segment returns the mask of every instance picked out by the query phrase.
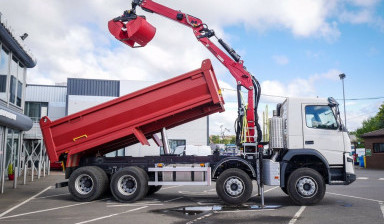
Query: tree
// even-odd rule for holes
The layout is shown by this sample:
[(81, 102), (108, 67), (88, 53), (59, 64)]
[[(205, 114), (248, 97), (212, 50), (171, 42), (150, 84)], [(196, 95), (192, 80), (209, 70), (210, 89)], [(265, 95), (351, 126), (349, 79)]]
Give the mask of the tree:
[(384, 103), (380, 106), (379, 111), (375, 116), (363, 121), (362, 125), (363, 126), (352, 133), (356, 135), (360, 142), (361, 140), (361, 136), (366, 133), (370, 132), (384, 128)]
[(215, 144), (219, 144), (220, 139), (219, 135), (211, 135), (210, 138), (211, 138), (211, 142)]

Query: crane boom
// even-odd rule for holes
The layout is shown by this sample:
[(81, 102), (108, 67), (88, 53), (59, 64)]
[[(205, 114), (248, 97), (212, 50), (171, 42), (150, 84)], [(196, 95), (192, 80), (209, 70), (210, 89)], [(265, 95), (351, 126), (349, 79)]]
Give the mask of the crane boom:
[[(260, 86), (256, 78), (251, 75), (246, 69), (239, 55), (227, 44), (223, 40), (218, 38), (220, 45), (225, 49), (226, 53), (210, 40), (211, 37), (216, 37), (215, 32), (209, 28), (201, 19), (195, 17), (177, 10), (175, 10), (150, 0), (132, 0), (132, 9), (125, 11), (123, 15), (114, 19), (109, 22), (110, 27), (117, 24), (119, 29), (115, 32), (110, 28), (111, 33), (119, 40), (133, 47), (133, 44), (125, 42), (127, 41), (126, 36), (120, 37), (122, 30), (129, 28), (129, 21), (135, 20), (139, 17), (144, 18), (146, 17), (136, 15), (136, 7), (139, 6), (145, 11), (158, 14), (172, 20), (191, 28), (197, 40), (205, 46), (229, 71), (236, 80), (237, 85), (238, 103), (238, 117), (236, 127), (236, 134), (237, 144), (240, 146), (241, 142), (256, 143), (260, 142), (262, 134), (258, 121), (257, 109), (260, 97)], [(243, 105), (241, 98), (241, 87), (244, 87), (247, 91), (247, 105)], [(152, 36), (144, 42), (148, 42), (153, 38), (154, 30)]]

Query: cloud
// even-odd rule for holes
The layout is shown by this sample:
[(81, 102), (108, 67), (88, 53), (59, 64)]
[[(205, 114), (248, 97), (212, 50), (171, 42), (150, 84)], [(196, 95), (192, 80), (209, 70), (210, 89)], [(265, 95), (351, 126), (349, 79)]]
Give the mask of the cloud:
[(381, 1), (379, 0), (349, 0), (353, 5), (363, 7), (373, 7)]
[(343, 22), (348, 22), (354, 24), (360, 24), (369, 23), (373, 21), (374, 20), (372, 11), (368, 9), (362, 9), (364, 10), (356, 11), (344, 11), (340, 16), (340, 20)]
[(212, 134), (216, 135), (220, 134), (220, 126), (223, 125), (223, 127), (228, 129), (230, 130), (229, 134), (233, 135), (235, 134), (234, 127), (234, 123), (237, 117), (237, 103), (233, 102), (227, 102), (226, 101), (225, 106), (226, 111), (222, 113), (217, 113), (209, 116), (210, 122), (210, 135)]
[[(341, 72), (336, 69), (331, 69), (324, 73), (311, 75), (306, 79), (298, 78), (293, 80), (288, 83), (284, 83), (280, 81), (274, 80), (267, 80), (262, 82), (261, 85), (263, 90), (263, 94), (270, 95), (290, 97), (316, 97), (316, 85), (317, 81), (324, 80), (329, 80), (336, 81), (338, 80), (338, 76)], [(270, 101), (278, 101), (282, 100), (277, 98)]]
[(338, 11), (339, 17), (340, 22), (344, 23), (359, 24), (368, 24), (372, 25), (382, 31), (383, 31), (382, 26), (382, 22), (383, 20), (382, 15), (377, 6), (380, 2), (380, 0), (349, 0), (345, 2), (348, 4), (341, 4)]
[(204, 15), (204, 20), (209, 24), (221, 27), (242, 25), (248, 29), (255, 29), (261, 31), (272, 29), (285, 29), (300, 37), (319, 36), (323, 37), (338, 36), (339, 32), (333, 21), (328, 21), (332, 12), (337, 6), (337, 1), (315, 0), (288, 0), (284, 1), (274, 0), (267, 1), (259, 0), (250, 1), (244, 0), (238, 0), (235, 7), (231, 2), (224, 2), (220, 0), (203, 1), (205, 0), (173, 1), (160, 0), (159, 2), (190, 13), (191, 15), (200, 16)]
[[(362, 103), (350, 105), (349, 102), (346, 102), (347, 108), (346, 115), (347, 113), (347, 127), (349, 131), (353, 131), (357, 129), (362, 127), (362, 122), (374, 116), (378, 113), (379, 109), (379, 108), (383, 102), (381, 101), (372, 101), (374, 102), (360, 104)], [(340, 105), (341, 110), (340, 110), (343, 121), (344, 119), (344, 110), (342, 109), (343, 105)]]
[[(148, 20), (157, 28), (157, 33), (153, 41), (143, 49), (132, 49), (114, 39), (107, 30), (107, 21), (121, 14), (129, 5), (126, 1), (120, 0), (108, 2), (107, 7), (105, 1), (84, 0), (80, 2), (73, 0), (63, 1), (55, 0), (47, 2), (42, 0), (31, 1), (25, 0), (14, 1), (10, 0), (5, 0), (1, 10), (21, 36), (25, 31), (29, 36), (25, 41), (37, 58), (39, 66), (29, 70), (28, 82), (33, 83), (52, 84), (56, 82), (64, 82), (67, 77), (118, 79), (162, 80), (186, 72), (199, 66), (203, 58), (213, 58), (209, 52), (198, 44), (190, 29), (168, 20), (158, 15), (144, 12), (138, 8), (138, 13), (146, 15)], [(230, 26), (243, 26), (247, 29), (257, 30), (263, 32), (273, 29), (280, 29), (289, 31), (295, 36), (306, 38), (311, 37), (335, 40), (340, 34), (337, 25), (339, 11), (343, 11), (344, 21), (353, 21), (348, 17), (353, 17), (354, 12), (343, 6), (342, 1), (310, 0), (288, 0), (283, 2), (276, 0), (267, 1), (257, 0), (253, 1), (237, 0), (235, 8), (231, 1), (213, 0), (209, 1), (199, 0), (171, 1), (167, 0), (157, 1), (175, 9), (180, 9), (192, 15), (200, 17), (219, 34), (230, 39), (237, 38), (224, 32), (224, 28)], [(369, 16), (377, 2), (372, 0), (366, 1), (354, 0), (346, 3), (367, 10), (354, 22), (361, 22), (368, 21)], [(283, 65), (289, 63), (289, 59), (283, 55), (276, 55), (275, 60), (278, 64)], [(226, 70), (220, 66), (215, 66), (219, 74)], [(218, 64), (214, 58), (214, 65)]]
[(281, 65), (285, 65), (289, 63), (289, 60), (287, 56), (281, 55), (275, 55), (271, 58), (273, 58), (276, 64)]

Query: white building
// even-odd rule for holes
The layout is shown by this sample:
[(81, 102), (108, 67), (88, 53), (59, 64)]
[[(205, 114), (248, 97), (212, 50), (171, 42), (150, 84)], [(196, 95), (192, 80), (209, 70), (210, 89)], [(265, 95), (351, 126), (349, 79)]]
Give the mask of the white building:
[(33, 68), (36, 64), (36, 60), (24, 44), (24, 39), (29, 35), (25, 34), (22, 36), (17, 35), (14, 30), (10, 28), (0, 12), (0, 193), (3, 193), (6, 179), (12, 180), (14, 177), (13, 188), (16, 188), (17, 183), (17, 179), (21, 174), (24, 164), (21, 160), (26, 158), (22, 154), (23, 149), (22, 145), (23, 139), (23, 132), (29, 130), (32, 125), (32, 120), (24, 115), (25, 86), (27, 73), (27, 68)]

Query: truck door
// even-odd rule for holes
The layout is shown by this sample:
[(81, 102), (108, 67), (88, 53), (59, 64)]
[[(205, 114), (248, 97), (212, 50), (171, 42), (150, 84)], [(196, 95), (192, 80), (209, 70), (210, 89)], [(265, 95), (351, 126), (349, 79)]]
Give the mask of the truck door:
[(309, 148), (314, 149), (320, 152), (327, 160), (330, 165), (343, 165), (344, 142), (342, 133), (339, 129), (339, 125), (336, 119), (334, 112), (330, 106), (326, 105), (318, 105), (302, 104), (303, 124), (303, 142), (304, 148)]

